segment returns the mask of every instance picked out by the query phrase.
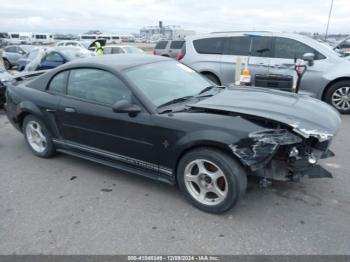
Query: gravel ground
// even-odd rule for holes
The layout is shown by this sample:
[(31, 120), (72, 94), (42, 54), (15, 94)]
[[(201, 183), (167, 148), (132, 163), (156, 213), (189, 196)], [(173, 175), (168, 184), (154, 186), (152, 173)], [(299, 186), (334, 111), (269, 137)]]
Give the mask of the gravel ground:
[(188, 204), (176, 188), (139, 177), (120, 173), (116, 170), (83, 160), (64, 155), (59, 155), (52, 159), (41, 159), (32, 155), (24, 142), (23, 136), (11, 126), (4, 114), (0, 110), (0, 254), (183, 254), (350, 254), (350, 174), (349, 167), (350, 151), (349, 147), (350, 117), (344, 116), (341, 130), (332, 146), (332, 150), (336, 153), (336, 157), (323, 161), (323, 165), (335, 174), (333, 179), (305, 179), (300, 183), (274, 183), (268, 189), (260, 189), (256, 184), (251, 182), (247, 192), (235, 209), (223, 215), (213, 215), (201, 212)]

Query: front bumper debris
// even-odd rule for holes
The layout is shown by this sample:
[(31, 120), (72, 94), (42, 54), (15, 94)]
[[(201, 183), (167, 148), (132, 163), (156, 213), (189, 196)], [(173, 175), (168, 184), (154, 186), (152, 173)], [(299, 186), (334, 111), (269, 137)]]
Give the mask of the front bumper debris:
[(306, 139), (302, 139), (296, 135), (286, 130), (281, 129), (277, 130), (264, 130), (250, 134), (249, 138), (237, 144), (229, 146), (235, 156), (239, 158), (242, 163), (249, 168), (252, 174), (266, 179), (284, 181), (298, 181), (303, 177), (308, 175), (310, 178), (333, 177), (328, 171), (317, 164), (319, 160), (334, 156), (333, 152), (329, 150), (331, 139), (325, 140), (314, 137)]

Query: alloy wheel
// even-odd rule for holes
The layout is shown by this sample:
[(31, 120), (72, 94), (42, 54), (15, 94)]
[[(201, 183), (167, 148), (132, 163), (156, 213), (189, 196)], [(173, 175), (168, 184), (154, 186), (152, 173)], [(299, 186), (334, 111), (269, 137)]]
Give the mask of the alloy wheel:
[(198, 159), (189, 163), (185, 168), (185, 176), (184, 174), (185, 185), (188, 191), (192, 197), (202, 204), (207, 205), (218, 205), (224, 201), (228, 193), (228, 185), (226, 177), (222, 170), (218, 166), (212, 162), (208, 160), (202, 159)]
[(44, 152), (47, 148), (47, 139), (39, 123), (35, 121), (29, 121), (26, 127), (26, 134), (28, 142), (32, 149), (39, 153), (40, 153)]
[(350, 87), (341, 87), (337, 89), (336, 89), (332, 95), (331, 101), (332, 101), (333, 106), (339, 110), (349, 110), (350, 108)]

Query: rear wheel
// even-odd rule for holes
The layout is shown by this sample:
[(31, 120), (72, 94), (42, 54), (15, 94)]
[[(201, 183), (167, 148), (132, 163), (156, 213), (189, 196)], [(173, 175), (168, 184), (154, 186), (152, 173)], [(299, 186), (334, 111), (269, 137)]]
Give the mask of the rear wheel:
[(179, 186), (188, 201), (201, 210), (212, 213), (221, 213), (227, 211), (233, 207), (241, 196), (245, 191), (247, 186), (247, 177), (246, 173), (239, 163), (224, 153), (214, 149), (207, 148), (192, 150), (182, 158), (179, 163), (177, 177)]
[(52, 141), (52, 137), (50, 133), (43, 122), (39, 118), (29, 115), (25, 117), (23, 124), (23, 132), (27, 143), (29, 147), (34, 154), (39, 157), (45, 158), (49, 158), (55, 154), (55, 149)]
[(3, 59), (4, 66), (6, 70), (10, 70), (11, 68), (11, 64), (7, 59)]
[(327, 91), (325, 97), (325, 101), (337, 109), (340, 113), (349, 114), (350, 112), (350, 81), (340, 81), (336, 83), (330, 86), (330, 87)]

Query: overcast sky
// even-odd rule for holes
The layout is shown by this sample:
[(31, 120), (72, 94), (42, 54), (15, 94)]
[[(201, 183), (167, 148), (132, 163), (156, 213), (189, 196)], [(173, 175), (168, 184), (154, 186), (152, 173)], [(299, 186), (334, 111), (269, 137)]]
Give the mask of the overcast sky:
[[(200, 0), (85, 0), (25, 0), (13, 0), (7, 1), (1, 0), (0, 7), (0, 31), (43, 32), (82, 33), (90, 29), (98, 29), (104, 32), (137, 32), (142, 26), (157, 25), (160, 19), (165, 25), (170, 24), (180, 25), (186, 29), (193, 29), (200, 33), (225, 30), (272, 30), (294, 32), (294, 31), (321, 32), (325, 31), (331, 0)], [(333, 10), (330, 28), (330, 33), (350, 33), (350, 0), (334, 0)]]

